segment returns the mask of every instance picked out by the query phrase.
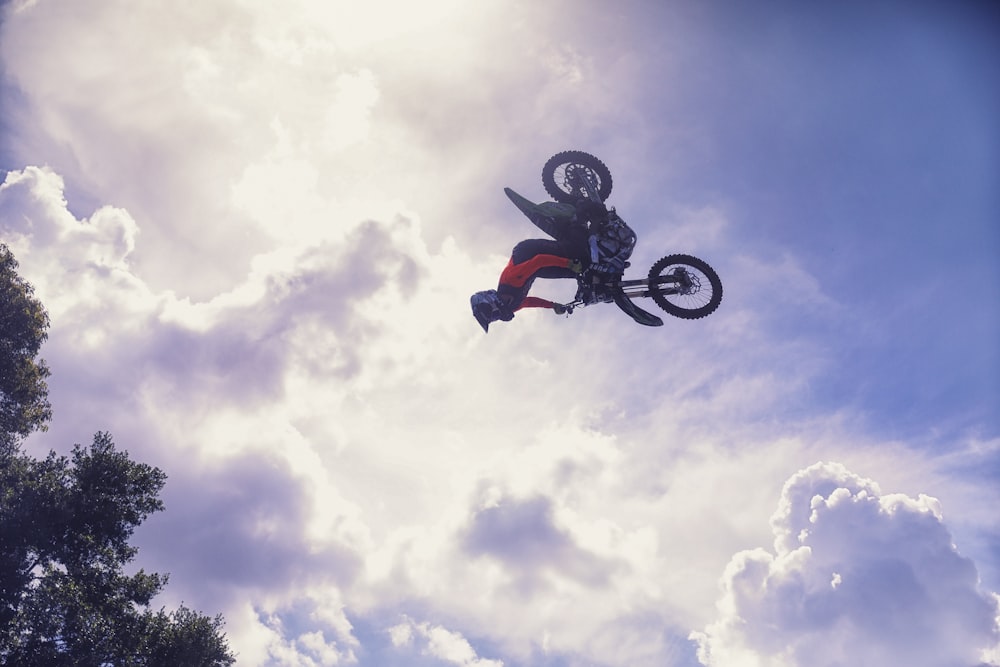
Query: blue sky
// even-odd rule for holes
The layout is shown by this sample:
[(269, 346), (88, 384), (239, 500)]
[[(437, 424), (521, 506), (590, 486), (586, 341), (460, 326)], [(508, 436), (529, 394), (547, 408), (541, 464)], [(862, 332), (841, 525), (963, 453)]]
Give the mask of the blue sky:
[[(136, 532), (140, 566), (172, 573), (161, 603), (223, 614), (240, 665), (676, 665), (999, 664), (996, 594), (1000, 589), (1000, 306), (999, 18), (990, 3), (595, 2), (294, 2), (281, 5), (223, 0), (191, 6), (17, 0), (3, 4), (0, 233), (50, 312), (51, 429), (27, 442), (32, 451), (65, 450), (104, 429), (136, 457), (167, 471), (166, 509)], [(530, 311), (484, 335), (468, 312), (468, 294), (493, 286), (513, 244), (537, 232), (502, 195), (504, 186), (541, 201), (540, 167), (550, 155), (571, 148), (601, 156), (615, 175), (611, 201), (640, 236), (633, 262), (639, 272), (665, 253), (688, 252), (709, 261), (722, 276), (726, 298), (711, 318), (642, 329), (611, 307), (586, 309), (566, 318)], [(538, 294), (570, 297), (572, 284), (538, 284)]]
[[(923, 414), (941, 423), (931, 404), (961, 411), (965, 392), (993, 398), (983, 406), (967, 406), (970, 421), (996, 424), (998, 348), (988, 330), (996, 331), (1000, 234), (997, 224), (998, 131), (991, 119), (1000, 102), (996, 88), (985, 84), (996, 72), (995, 21), (976, 4), (946, 9), (915, 5), (903, 12), (896, 3), (842, 4), (808, 8), (792, 2), (772, 12), (706, 2), (699, 5), (699, 29), (679, 68), (685, 72), (679, 93), (659, 91), (647, 106), (652, 115), (688, 121), (697, 113), (709, 146), (668, 188), (731, 204), (733, 238), (765, 257), (792, 247), (826, 291), (852, 310), (838, 344), (844, 359), (863, 368), (886, 367), (886, 373), (866, 373), (871, 380), (886, 379), (893, 384), (831, 387), (838, 402), (855, 395), (898, 428), (926, 429)], [(851, 332), (879, 322), (907, 334), (894, 341), (867, 341)], [(969, 289), (958, 289), (939, 273), (957, 265)], [(854, 381), (861, 372), (854, 369), (841, 374)]]

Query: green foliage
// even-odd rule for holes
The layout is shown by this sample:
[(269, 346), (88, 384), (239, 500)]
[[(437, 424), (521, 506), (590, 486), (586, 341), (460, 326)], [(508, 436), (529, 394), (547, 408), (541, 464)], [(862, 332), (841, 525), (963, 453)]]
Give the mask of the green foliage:
[(51, 408), (47, 395), (46, 379), (50, 373), (44, 360), (35, 360), (46, 337), (49, 320), (44, 307), (33, 295), (34, 288), (16, 273), (18, 264), (6, 245), (0, 243), (0, 445), (8, 446), (37, 429), (43, 430), (51, 415)]
[(184, 665), (190, 667), (209, 667), (222, 664), (231, 664), (234, 660), (229, 652), (221, 630), (223, 622), (221, 616), (210, 619), (183, 606), (171, 614), (167, 614), (162, 610), (150, 619), (148, 637), (147, 665)]
[(149, 610), (150, 602), (166, 583), (166, 576), (143, 571), (128, 576), (123, 568), (137, 553), (128, 542), (135, 528), (152, 513), (164, 509), (158, 497), (167, 477), (158, 468), (132, 461), (126, 453), (117, 451), (109, 434), (97, 433), (90, 447), (75, 446), (70, 458), (51, 453), (42, 461), (13, 451), (0, 455), (0, 598), (0, 665), (53, 665), (143, 667), (185, 665), (231, 665), (234, 661), (221, 630), (222, 618), (209, 619), (183, 607), (171, 614)]
[(157, 468), (132, 461), (126, 452), (117, 451), (109, 433), (98, 433), (89, 447), (74, 446), (71, 458), (52, 454), (39, 461), (20, 452), (18, 442), (34, 430), (44, 430), (51, 415), (45, 380), (50, 373), (44, 361), (36, 359), (49, 327), (48, 314), (33, 294), (33, 287), (16, 273), (18, 264), (6, 246), (0, 243), (0, 664), (4, 667), (125, 667), (228, 666), (235, 662), (224, 637), (221, 616), (211, 619), (183, 607), (172, 613), (150, 611), (149, 604), (167, 583), (167, 576), (151, 573), (125, 574), (124, 567), (138, 552), (129, 542), (135, 528), (151, 514), (164, 508), (159, 496), (167, 476)]

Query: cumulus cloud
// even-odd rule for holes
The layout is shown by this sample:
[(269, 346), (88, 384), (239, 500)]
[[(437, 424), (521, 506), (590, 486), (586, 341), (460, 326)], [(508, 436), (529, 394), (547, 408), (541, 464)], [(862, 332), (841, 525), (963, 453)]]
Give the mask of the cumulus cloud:
[[(287, 367), (294, 365), (313, 375), (341, 377), (358, 374), (360, 361), (351, 337), (374, 334), (381, 326), (357, 312), (384, 289), (405, 298), (420, 286), (422, 271), (414, 258), (420, 254), (412, 223), (402, 218), (392, 225), (365, 221), (348, 230), (340, 243), (327, 243), (261, 256), (245, 282), (207, 302), (194, 303), (167, 290), (155, 290), (139, 277), (130, 261), (139, 228), (127, 211), (104, 206), (88, 218), (77, 219), (67, 208), (62, 177), (47, 169), (29, 167), (9, 174), (0, 189), (0, 227), (53, 319), (54, 354), (66, 353), (65, 376), (78, 379), (106, 377), (111, 383), (158, 386), (179, 400), (211, 394), (233, 404), (249, 404), (284, 394)], [(87, 372), (72, 372), (77, 362), (87, 363)], [(77, 356), (83, 349), (90, 350), (89, 360)]]
[(975, 565), (958, 552), (944, 523), (940, 504), (932, 497), (882, 493), (873, 481), (857, 476), (839, 464), (819, 463), (800, 471), (786, 483), (771, 523), (775, 537), (774, 552), (760, 549), (738, 553), (725, 570), (718, 619), (697, 635), (702, 664), (718, 667), (752, 665), (816, 666), (905, 664), (926, 667), (972, 667), (1000, 640), (997, 596), (981, 592)]
[[(264, 4), (225, 2), (203, 7), (137, 10), (113, 1), (83, 8), (45, 2), (13, 8), (5, 19), (0, 47), (7, 78), (25, 102), (16, 123), (17, 145), (33, 160), (41, 160), (68, 176), (71, 188), (89, 200), (112, 201), (142, 220), (148, 243), (136, 250), (133, 260), (151, 284), (203, 299), (239, 283), (251, 259), (259, 252), (285, 242), (321, 238), (339, 223), (329, 221), (329, 211), (353, 206), (351, 188), (334, 185), (353, 178), (343, 153), (369, 136), (371, 113), (380, 96), (378, 78), (371, 69), (351, 64), (335, 34), (357, 35), (336, 8), (301, 2), (276, 11)], [(178, 271), (176, 259), (182, 258), (186, 271)]]
[(86, 250), (73, 257), (79, 261), (109, 269), (126, 267), (128, 257), (134, 249), (138, 226), (127, 212), (115, 207), (103, 206), (87, 219), (78, 222), (67, 209), (67, 202), (64, 194), (65, 184), (63, 178), (50, 169), (29, 166), (20, 171), (8, 172), (0, 187), (0, 191), (6, 191), (0, 199), (0, 221), (3, 221), (5, 234), (19, 241), (29, 241), (37, 247), (49, 247), (61, 244), (78, 245)]
[(458, 665), (462, 667), (503, 667), (504, 661), (481, 658), (469, 642), (459, 633), (451, 631), (444, 627), (427, 623), (418, 623), (405, 617), (402, 622), (390, 628), (388, 632), (394, 647), (415, 650), (421, 654), (440, 659), (444, 663)]

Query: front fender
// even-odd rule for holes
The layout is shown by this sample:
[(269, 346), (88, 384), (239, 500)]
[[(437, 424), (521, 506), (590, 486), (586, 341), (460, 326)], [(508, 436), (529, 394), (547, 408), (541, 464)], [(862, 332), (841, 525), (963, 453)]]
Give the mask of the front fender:
[(664, 323), (662, 319), (636, 306), (632, 300), (627, 297), (620, 287), (612, 290), (613, 299), (615, 304), (638, 323), (647, 326), (662, 326)]

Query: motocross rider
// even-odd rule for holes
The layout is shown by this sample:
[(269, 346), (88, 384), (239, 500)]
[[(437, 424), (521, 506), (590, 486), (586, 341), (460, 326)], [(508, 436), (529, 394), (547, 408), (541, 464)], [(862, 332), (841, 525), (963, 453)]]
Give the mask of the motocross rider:
[[(497, 289), (476, 292), (470, 299), (474, 317), (487, 333), (489, 324), (498, 320), (510, 321), (521, 308), (549, 308), (559, 315), (565, 312), (564, 306), (542, 298), (527, 295), (535, 278), (575, 278), (582, 274), (598, 277), (622, 274), (635, 244), (636, 235), (615, 212), (614, 208), (608, 209), (600, 202), (581, 197), (575, 205), (553, 202), (534, 204), (506, 187), (505, 192), (515, 205), (537, 226), (552, 238), (523, 240), (515, 246), (508, 264), (501, 274)], [(576, 298), (587, 301), (594, 297), (582, 287)]]

